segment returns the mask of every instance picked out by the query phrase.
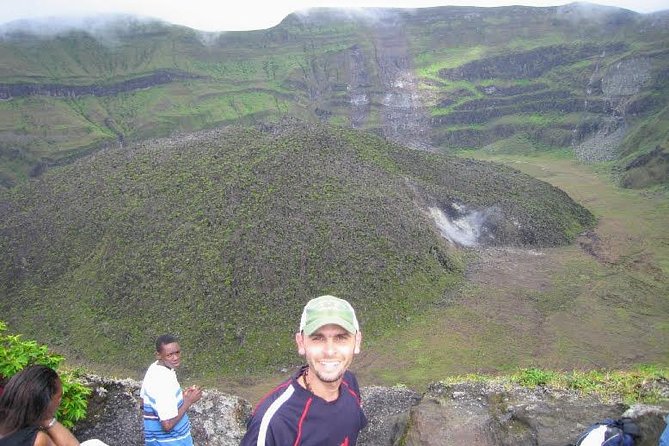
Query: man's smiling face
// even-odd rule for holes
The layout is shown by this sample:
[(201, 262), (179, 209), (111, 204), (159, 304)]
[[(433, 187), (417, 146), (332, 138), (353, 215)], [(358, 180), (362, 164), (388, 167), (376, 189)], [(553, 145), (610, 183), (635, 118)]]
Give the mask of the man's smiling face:
[(360, 333), (353, 334), (338, 325), (330, 324), (321, 327), (309, 335), (302, 333), (296, 333), (296, 340), (299, 353), (305, 356), (306, 361), (310, 368), (310, 373), (323, 383), (334, 383), (339, 381), (352, 362), (354, 354), (359, 353), (361, 337)]

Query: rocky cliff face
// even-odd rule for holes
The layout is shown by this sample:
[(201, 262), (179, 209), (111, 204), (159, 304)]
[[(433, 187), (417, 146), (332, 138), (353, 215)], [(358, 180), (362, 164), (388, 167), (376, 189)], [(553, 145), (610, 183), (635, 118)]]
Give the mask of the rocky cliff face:
[(381, 101), (383, 135), (387, 138), (409, 147), (421, 149), (428, 149), (432, 146), (428, 138), (429, 132), (429, 123), (426, 106), (423, 101), (408, 44), (408, 37), (401, 31), (402, 27), (393, 23), (378, 26), (375, 31), (374, 44), (377, 67), (382, 84), (383, 94)]
[(159, 70), (151, 74), (123, 81), (100, 85), (74, 85), (30, 83), (0, 84), (0, 100), (8, 100), (31, 96), (46, 96), (64, 98), (72, 98), (82, 96), (112, 96), (158, 86), (181, 80), (196, 79), (201, 79), (202, 77), (183, 72), (172, 70)]
[(616, 160), (619, 156), (619, 149), (629, 129), (628, 122), (629, 118), (641, 111), (635, 108), (636, 96), (644, 87), (654, 80), (651, 73), (652, 65), (649, 57), (630, 57), (619, 61), (608, 67), (601, 74), (599, 65), (596, 66), (587, 87), (584, 111), (592, 111), (590, 97), (597, 98), (598, 103), (604, 100), (605, 106), (601, 115), (594, 123), (583, 121), (579, 124), (579, 129), (589, 128), (589, 130), (579, 132), (574, 141), (574, 152), (579, 159), (590, 162)]
[[(619, 402), (607, 402), (595, 397), (578, 395), (572, 392), (550, 390), (542, 388), (532, 389), (488, 383), (465, 383), (450, 385), (435, 383), (422, 396), (407, 388), (368, 387), (361, 389), (365, 410), (370, 422), (361, 434), (358, 444), (363, 446), (423, 445), (514, 446), (563, 446), (572, 442), (591, 424), (607, 417), (618, 418), (624, 415), (633, 418), (641, 429), (642, 436), (636, 440), (638, 446), (655, 446), (664, 427), (663, 417), (669, 410), (669, 406), (650, 406), (640, 405), (629, 407)], [(143, 444), (141, 415), (137, 401), (140, 383), (130, 380), (111, 380), (89, 375), (87, 384), (94, 388), (87, 419), (77, 425), (74, 431), (80, 441), (96, 437), (111, 446), (138, 446)], [(245, 432), (245, 424), (251, 412), (251, 404), (243, 399), (208, 389), (190, 412), (195, 443), (199, 445), (219, 446), (238, 445)], [(669, 396), (667, 383), (649, 383), (663, 387)]]
[(504, 386), (487, 383), (468, 383), (449, 386), (435, 384), (430, 387), (419, 404), (411, 409), (408, 429), (405, 434), (405, 445), (446, 445), (563, 446), (572, 443), (589, 425), (605, 418), (631, 417), (641, 426), (642, 434), (637, 443), (641, 445), (656, 445), (663, 426), (662, 416), (666, 410), (660, 407), (640, 406), (628, 407), (619, 402), (605, 402), (598, 398), (590, 396), (580, 396), (572, 392)]

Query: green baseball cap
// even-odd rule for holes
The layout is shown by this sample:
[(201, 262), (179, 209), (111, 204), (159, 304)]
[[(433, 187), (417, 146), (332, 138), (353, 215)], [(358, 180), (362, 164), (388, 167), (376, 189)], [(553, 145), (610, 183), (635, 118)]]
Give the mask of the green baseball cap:
[(300, 332), (310, 335), (323, 326), (329, 324), (335, 324), (340, 326), (350, 333), (355, 334), (359, 329), (359, 325), (353, 307), (345, 300), (329, 295), (325, 295), (310, 300), (304, 307), (300, 324)]

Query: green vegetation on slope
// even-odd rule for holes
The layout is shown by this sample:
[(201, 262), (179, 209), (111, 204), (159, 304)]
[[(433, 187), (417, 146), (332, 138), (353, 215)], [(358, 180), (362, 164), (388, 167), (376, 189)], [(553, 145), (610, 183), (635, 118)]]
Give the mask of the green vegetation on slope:
[[(444, 293), (462, 281), (462, 258), (439, 234), (426, 210), (428, 206), (447, 205), (452, 199), (475, 208), (495, 205), (501, 211), (498, 232), (514, 244), (532, 246), (563, 244), (594, 223), (591, 215), (560, 191), (513, 170), (485, 163), (411, 151), (362, 132), (289, 122), (263, 131), (251, 128), (233, 128), (144, 143), (123, 149), (108, 149), (46, 173), (43, 177), (4, 192), (0, 201), (4, 216), (0, 229), (2, 301), (0, 307), (11, 326), (91, 363), (143, 367), (152, 340), (159, 332), (172, 331), (181, 336), (190, 357), (185, 367), (208, 376), (263, 372), (294, 362), (292, 338), (303, 302), (316, 295), (330, 293), (350, 298), (359, 310), (368, 340), (390, 332), (443, 298)], [(510, 221), (522, 222), (519, 231)]]
[(525, 387), (532, 388), (539, 387), (563, 390), (574, 390), (584, 395), (593, 394), (598, 395), (604, 399), (614, 401), (621, 400), (629, 405), (642, 403), (649, 404), (655, 404), (666, 401), (667, 397), (656, 383), (666, 381), (669, 376), (669, 370), (660, 367), (644, 365), (626, 371), (601, 369), (585, 371), (574, 370), (565, 372), (561, 372), (534, 367), (523, 369), (505, 376), (490, 376), (473, 374), (462, 376), (451, 376), (442, 381), (447, 384), (452, 383), (490, 381), (502, 383), (517, 383)]
[(355, 366), (362, 382), (389, 385), (403, 383), (413, 388), (420, 388), (445, 376), (478, 373), (496, 375), (514, 373), (519, 367), (566, 370), (620, 369), (645, 364), (669, 365), (669, 299), (669, 251), (666, 222), (669, 217), (669, 202), (666, 191), (634, 191), (617, 188), (605, 173), (596, 173), (592, 168), (567, 159), (545, 154), (540, 156), (496, 155), (475, 152), (467, 154), (506, 164), (567, 191), (577, 202), (587, 205), (597, 217), (598, 223), (592, 230), (578, 237), (576, 245), (528, 250), (506, 249), (486, 249), (468, 258), (465, 282), (446, 294), (440, 302), (390, 335), (370, 340)]

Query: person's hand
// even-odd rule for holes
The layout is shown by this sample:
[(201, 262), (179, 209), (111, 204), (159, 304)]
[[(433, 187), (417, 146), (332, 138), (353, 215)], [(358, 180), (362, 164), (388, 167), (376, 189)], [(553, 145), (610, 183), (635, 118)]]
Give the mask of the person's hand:
[(191, 386), (184, 391), (184, 398), (188, 403), (190, 405), (200, 400), (202, 396), (202, 390), (200, 387), (196, 386)]

